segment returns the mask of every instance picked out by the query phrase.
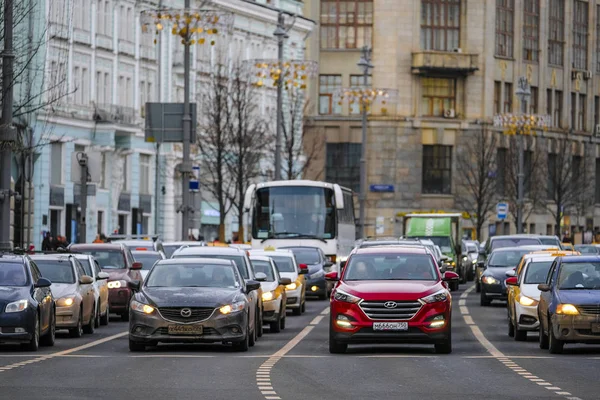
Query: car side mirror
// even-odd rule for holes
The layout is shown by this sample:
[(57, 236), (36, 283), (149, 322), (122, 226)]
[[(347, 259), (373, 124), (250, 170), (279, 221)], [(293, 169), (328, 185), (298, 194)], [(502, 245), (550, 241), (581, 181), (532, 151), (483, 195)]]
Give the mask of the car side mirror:
[(299, 269), (300, 267), (299, 274), (308, 274), (309, 272), (309, 270), (307, 264), (299, 264)]
[(141, 286), (141, 285), (140, 281), (131, 281), (127, 283), (128, 288), (129, 288), (135, 291), (139, 291)]
[(83, 285), (92, 284), (94, 281), (95, 280), (91, 277), (87, 275), (84, 275), (80, 277), (79, 283)]
[(255, 275), (255, 280), (259, 282), (265, 282), (267, 279), (267, 277), (265, 273), (261, 272), (257, 272)]
[(514, 277), (516, 276), (516, 272), (513, 268), (512, 270), (506, 271), (505, 275), (508, 277)]
[(518, 282), (518, 278), (515, 276), (510, 276), (512, 277), (508, 277), (505, 282), (507, 286), (516, 286)]
[(451, 259), (448, 256), (444, 255), (442, 255), (440, 259), (442, 262), (446, 262)]
[(133, 270), (141, 270), (143, 266), (144, 265), (140, 262), (134, 262), (131, 267), (130, 269)]
[(99, 272), (97, 276), (97, 280), (107, 280), (109, 278), (109, 274), (105, 272)]
[(35, 283), (34, 287), (39, 288), (43, 288), (52, 286), (51, 285), (51, 281), (46, 278), (42, 278), (39, 278), (37, 282)]
[(551, 290), (551, 289), (550, 285), (546, 284), (539, 284), (537, 289), (543, 292), (547, 292)]
[(446, 282), (454, 281), (459, 280), (459, 275), (456, 273), (451, 271), (447, 271), (443, 273), (443, 275), (442, 280)]
[(325, 274), (325, 279), (328, 281), (339, 281), (338, 273), (337, 271), (333, 271)]
[(260, 282), (254, 280), (250, 280), (246, 282), (246, 294), (249, 294), (250, 292), (258, 290), (260, 287)]
[(347, 259), (346, 261), (341, 261), (340, 264), (340, 271), (342, 271), (345, 267), (347, 263)]
[(481, 268), (485, 269), (485, 262), (483, 261), (478, 261), (477, 263), (477, 267), (480, 268)]
[(280, 278), (279, 280), (279, 284), (284, 286), (287, 285), (291, 284), (292, 282), (290, 278)]
[(330, 268), (335, 264), (329, 260), (328, 260), (324, 262), (323, 267), (326, 268)]

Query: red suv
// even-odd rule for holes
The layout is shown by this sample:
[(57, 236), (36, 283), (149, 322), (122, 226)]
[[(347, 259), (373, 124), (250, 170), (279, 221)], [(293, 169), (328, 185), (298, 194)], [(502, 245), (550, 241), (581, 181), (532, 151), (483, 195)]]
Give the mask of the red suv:
[(430, 343), (435, 345), (436, 353), (451, 353), (451, 305), (452, 301), (447, 282), (460, 279), (458, 274), (449, 271), (441, 274), (432, 255), (424, 247), (398, 247), (374, 247), (355, 250), (350, 256), (339, 278), (336, 272), (327, 273), (326, 279), (337, 281), (331, 297), (331, 313), (329, 347), (330, 353), (344, 353), (350, 343)]

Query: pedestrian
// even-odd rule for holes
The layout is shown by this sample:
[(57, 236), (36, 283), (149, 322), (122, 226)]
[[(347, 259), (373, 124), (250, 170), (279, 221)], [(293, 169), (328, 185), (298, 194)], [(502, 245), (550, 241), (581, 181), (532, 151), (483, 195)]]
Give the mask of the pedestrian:
[(97, 234), (95, 240), (94, 239), (93, 243), (104, 243), (104, 241), (102, 239), (100, 234)]
[(53, 251), (56, 249), (56, 245), (55, 241), (54, 236), (51, 232), (47, 232), (45, 237), (42, 243), (42, 251)]
[(572, 239), (569, 231), (565, 231), (563, 238), (562, 237), (562, 242), (565, 243), (572, 243)]
[(101, 243), (105, 243), (107, 242), (107, 238), (105, 234), (101, 233), (100, 236)]

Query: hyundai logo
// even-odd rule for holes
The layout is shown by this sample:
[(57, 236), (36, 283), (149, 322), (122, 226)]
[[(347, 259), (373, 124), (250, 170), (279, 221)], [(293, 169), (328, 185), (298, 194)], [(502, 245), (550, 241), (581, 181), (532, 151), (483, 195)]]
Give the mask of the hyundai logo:
[(192, 313), (191, 309), (187, 308), (182, 308), (180, 312), (181, 316), (185, 318), (189, 318), (190, 317)]
[(393, 301), (389, 301), (384, 303), (384, 307), (389, 308), (387, 309), (392, 309), (397, 307), (397, 303)]

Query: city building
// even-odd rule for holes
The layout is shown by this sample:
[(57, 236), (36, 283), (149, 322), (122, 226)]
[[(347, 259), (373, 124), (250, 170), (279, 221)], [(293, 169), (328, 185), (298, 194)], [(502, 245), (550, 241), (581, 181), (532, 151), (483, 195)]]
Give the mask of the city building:
[[(494, 136), (495, 169), (489, 172), (497, 188), (497, 201), (507, 201), (508, 172), (512, 164), (506, 152), (514, 152), (514, 143), (504, 128), (493, 125), (495, 115), (521, 112), (515, 92), (520, 75), (527, 77), (532, 90), (527, 113), (551, 115), (550, 126), (525, 139), (526, 202), (531, 203), (527, 177), (532, 175), (533, 158), (542, 172), (540, 191), (539, 201), (525, 213), (525, 231), (532, 233), (554, 233), (557, 227), (552, 212), (552, 196), (544, 194), (552, 190), (548, 170), (556, 170), (559, 143), (567, 139), (573, 178), (582, 177), (581, 188), (594, 189), (584, 194), (581, 208), (574, 200), (563, 212), (562, 224), (570, 231), (593, 230), (600, 225), (600, 156), (597, 136), (600, 126), (600, 2), (575, 0), (495, 0), (485, 1), (437, 0), (369, 1), (313, 0), (305, 2), (305, 15), (319, 21), (318, 33), (311, 38), (309, 54), (320, 62), (320, 82), (312, 88), (313, 106), (307, 121), (313, 140), (320, 141), (321, 152), (308, 177), (317, 176), (324, 171), (324, 179), (346, 185), (358, 191), (361, 123), (358, 109), (339, 105), (335, 100), (335, 92), (344, 87), (362, 85), (358, 63), (362, 45), (372, 46), (374, 67), (370, 84), (377, 88), (393, 88), (399, 92), (394, 114), (369, 117), (367, 155), (368, 184), (394, 187), (389, 191), (369, 190), (367, 196), (366, 233), (372, 235), (377, 227), (386, 234), (402, 234), (402, 217), (406, 212), (440, 210), (474, 213), (461, 206), (459, 199), (466, 185), (458, 160), (468, 149), (479, 131)], [(517, 231), (512, 219), (497, 220), (495, 207), (480, 237)]]

